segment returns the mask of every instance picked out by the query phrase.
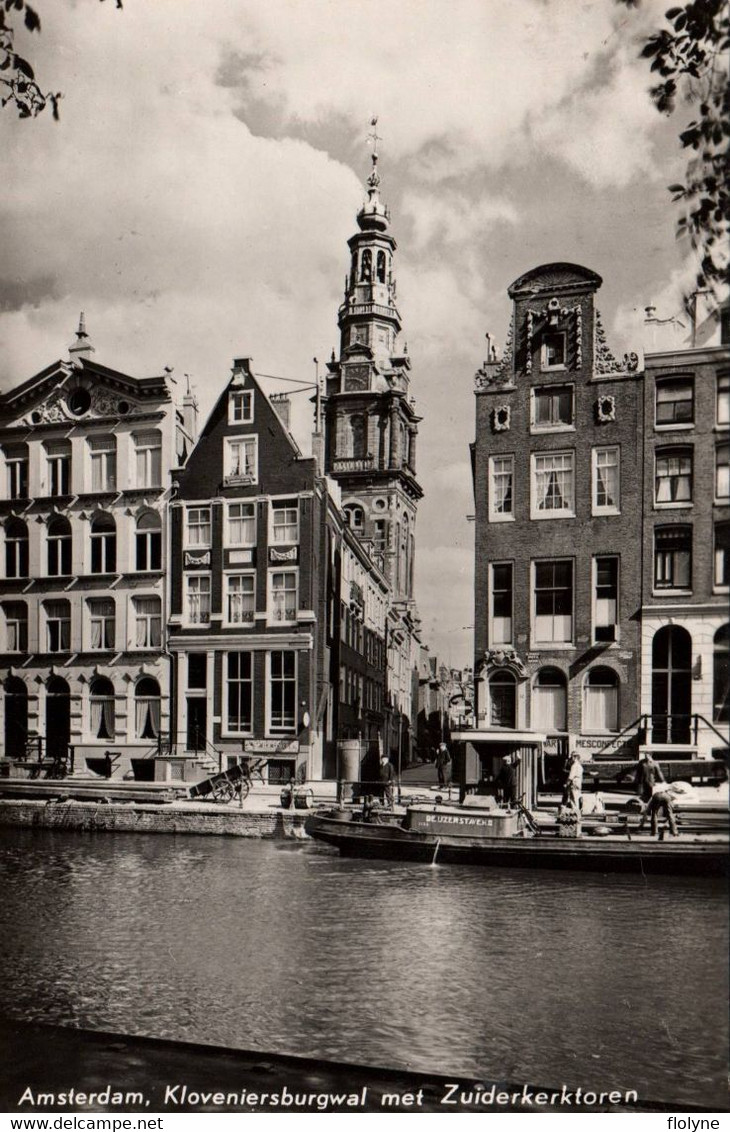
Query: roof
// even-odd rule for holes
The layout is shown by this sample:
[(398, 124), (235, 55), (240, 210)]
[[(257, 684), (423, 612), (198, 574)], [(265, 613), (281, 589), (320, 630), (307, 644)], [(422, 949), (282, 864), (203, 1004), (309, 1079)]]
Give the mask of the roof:
[(514, 298), (519, 292), (556, 291), (577, 286), (585, 287), (587, 285), (594, 291), (602, 285), (603, 280), (598, 274), (583, 266), (566, 262), (555, 262), (534, 267), (516, 279), (508, 288), (509, 298)]

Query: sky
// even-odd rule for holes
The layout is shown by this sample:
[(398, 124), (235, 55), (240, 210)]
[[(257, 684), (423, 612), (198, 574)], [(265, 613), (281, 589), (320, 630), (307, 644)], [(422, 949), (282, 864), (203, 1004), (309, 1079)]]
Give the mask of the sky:
[[(121, 11), (109, 0), (32, 0), (43, 22), (40, 36), (17, 30), (16, 49), (33, 61), (41, 87), (64, 92), (57, 124), (48, 112), (21, 122), (6, 108), (0, 112), (0, 249), (0, 389), (10, 388), (67, 354), (82, 309), (98, 362), (139, 377), (173, 366), (182, 388), (189, 375), (204, 418), (229, 378), (233, 357), (251, 355), (256, 373), (307, 381), (339, 345), (336, 318), (369, 164), (371, 118), (378, 115), (381, 193), (391, 210), (399, 307), (412, 364), (412, 391), (421, 417), (417, 474), (425, 492), (417, 518), (416, 591), (425, 641), (442, 661), (457, 666), (472, 662), (473, 502), (468, 446), (474, 437), (473, 376), (486, 355), (486, 332), (501, 346), (511, 317), (507, 286), (530, 267), (554, 261), (576, 262), (597, 271), (605, 281), (597, 297), (610, 347), (618, 354), (641, 347), (643, 308), (653, 301), (661, 318), (678, 313), (691, 267), (674, 234), (676, 215), (666, 186), (682, 180), (686, 160), (677, 141), (683, 110), (669, 120), (656, 113), (647, 92), (652, 78), (638, 51), (647, 34), (662, 24), (666, 0), (644, 0), (636, 10), (610, 0), (209, 0), (125, 0)], [(293, 431), (308, 452), (312, 420), (308, 394), (293, 396)], [(261, 382), (269, 393), (288, 388), (267, 377)]]

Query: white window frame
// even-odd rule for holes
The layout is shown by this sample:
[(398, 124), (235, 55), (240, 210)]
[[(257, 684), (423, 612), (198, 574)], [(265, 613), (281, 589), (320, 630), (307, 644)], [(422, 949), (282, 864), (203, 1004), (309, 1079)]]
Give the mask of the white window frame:
[[(249, 484), (254, 484), (258, 482), (258, 435), (253, 433), (245, 435), (226, 437), (224, 441), (224, 481), (234, 481)], [(246, 447), (252, 445), (252, 458), (246, 456), (246, 463), (247, 471), (241, 471), (240, 459), (234, 457), (234, 451), (242, 446)]]
[[(285, 546), (298, 545), (300, 540), (300, 504), (298, 499), (289, 498), (270, 501), (269, 546)], [(288, 532), (293, 525), (290, 519), (279, 525), (279, 532), (277, 532), (276, 513), (283, 510), (290, 511), (296, 511), (294, 538), (281, 536), (281, 528)]]
[(719, 427), (730, 428), (730, 371), (717, 375), (716, 388), (716, 423)]
[[(185, 522), (184, 545), (185, 549), (193, 549), (210, 548), (212, 544), (212, 508), (210, 504), (188, 505), (185, 510)], [(191, 524), (191, 515), (198, 512), (207, 512), (207, 522), (197, 521)], [(199, 533), (207, 528), (207, 538), (202, 542), (199, 537)], [(196, 531), (195, 538), (190, 537)]]
[[(592, 643), (602, 646), (617, 644), (620, 636), (619, 622), (621, 587), (621, 571), (620, 556), (616, 554), (600, 554), (593, 556), (592, 563), (591, 588), (591, 623)], [(613, 640), (601, 639), (597, 638), (597, 629), (603, 627), (598, 625), (598, 559), (610, 559), (616, 562), (616, 577), (615, 618), (612, 623), (615, 630)]]
[[(585, 734), (620, 734), (621, 681), (617, 673), (606, 665), (599, 664), (588, 670), (583, 678), (582, 687), (581, 720), (581, 731)], [(589, 712), (587, 708), (592, 686), (590, 682), (591, 673), (597, 669), (602, 669), (613, 674), (615, 683), (611, 684), (595, 685), (596, 690), (609, 688), (613, 689), (615, 696), (615, 702), (612, 707), (615, 716), (612, 727), (591, 727), (588, 723)]]
[[(575, 431), (576, 403), (576, 391), (574, 383), (568, 381), (552, 384), (543, 384), (532, 386), (530, 392), (530, 431), (537, 434)], [(541, 395), (554, 393), (559, 390), (569, 390), (571, 398), (571, 418), (569, 422), (558, 421), (554, 423), (537, 422), (537, 400)]]
[[(53, 598), (44, 601), (42, 606), (43, 612), (44, 628), (46, 649), (44, 651), (51, 655), (67, 653), (71, 651), (71, 633), (72, 627), (70, 602), (66, 599)], [(52, 621), (60, 626), (67, 625), (68, 648), (51, 649), (50, 630), (50, 625)], [(48, 614), (48, 606), (63, 601), (67, 611), (67, 616), (60, 618), (50, 618)], [(63, 632), (59, 628), (59, 641), (63, 638)]]
[[(224, 573), (223, 578), (223, 624), (228, 627), (243, 627), (255, 624), (256, 591), (256, 570), (232, 570)], [(252, 582), (251, 595), (253, 599), (253, 607), (250, 618), (235, 620), (230, 617), (230, 600), (233, 595), (231, 589), (231, 581), (241, 578), (250, 579)]]
[[(163, 567), (162, 549), (163, 549), (161, 517), (156, 513), (146, 512), (138, 517), (135, 523), (133, 548), (134, 560), (134, 571), (138, 573), (152, 573), (160, 571)], [(140, 528), (140, 521), (153, 514), (160, 520), (158, 527)], [(152, 566), (152, 555), (153, 542), (155, 538), (159, 539), (159, 566)], [(147, 565), (143, 567), (139, 566), (140, 546), (144, 546), (144, 556), (147, 560)]]
[[(117, 444), (115, 436), (105, 435), (87, 437), (87, 448), (89, 456), (90, 475), (89, 480), (89, 492), (94, 493), (108, 493), (117, 490)], [(95, 486), (94, 482), (97, 463), (99, 468), (99, 485)], [(105, 441), (106, 447), (100, 446)], [(95, 447), (96, 443), (100, 447)]]
[[(132, 434), (135, 457), (135, 483), (138, 488), (158, 488), (162, 486), (162, 436), (159, 430), (155, 429)], [(140, 457), (143, 465), (144, 474), (140, 477)], [(157, 453), (157, 461), (155, 461), (155, 453)]]
[[(515, 627), (514, 618), (514, 562), (510, 561), (489, 563), (488, 580), (488, 641), (490, 647), (513, 644)], [(495, 633), (495, 619), (493, 610), (495, 589), (494, 580), (494, 572), (497, 567), (509, 567), (511, 574), (510, 601), (510, 633), (508, 639), (498, 639)]]
[[(591, 451), (592, 475), (592, 515), (620, 515), (621, 485), (620, 452), (620, 446), (614, 445), (610, 446), (594, 446)], [(600, 457), (605, 454), (615, 455), (615, 464), (607, 466), (615, 468), (616, 486), (615, 490), (616, 504), (602, 504), (598, 502)]]
[[(530, 517), (534, 520), (575, 518), (575, 450), (562, 450), (560, 451), (550, 451), (532, 452), (530, 456)], [(537, 495), (538, 481), (537, 461), (541, 460), (561, 458), (570, 458), (570, 471), (572, 490), (569, 507), (545, 510), (539, 508)]]
[[(231, 548), (256, 546), (257, 526), (256, 502), (234, 501), (227, 504), (226, 513), (225, 538), (225, 545)], [(246, 518), (232, 518), (232, 510), (237, 507), (246, 508), (250, 508), (252, 513), (250, 521), (253, 525), (252, 537), (238, 541), (233, 538), (232, 529), (233, 522), (245, 524), (250, 520)]]
[[(45, 489), (44, 494), (50, 497), (62, 497), (71, 494), (72, 456), (72, 449), (69, 441), (51, 441), (44, 444), (45, 467)], [(63, 480), (63, 469), (65, 465), (66, 471), (66, 491), (53, 491), (53, 477), (58, 479), (60, 487)]]
[(251, 424), (254, 420), (254, 399), (253, 390), (230, 389), (228, 400), (228, 423), (232, 425), (245, 424)]
[(730, 524), (726, 521), (721, 521), (713, 523), (713, 593), (726, 593), (730, 592), (730, 584), (718, 580), (721, 572), (719, 568), (725, 551), (718, 546), (718, 534), (720, 529), (727, 528)]
[[(290, 567), (288, 568), (270, 568), (268, 572), (267, 587), (267, 620), (270, 625), (292, 625), (297, 623), (297, 616), (299, 593), (299, 567)], [(294, 587), (286, 586), (278, 592), (286, 594), (293, 593), (294, 606), (293, 611), (294, 617), (277, 617), (274, 599), (275, 594), (274, 587), (274, 578), (278, 576), (294, 577)], [(284, 613), (292, 610), (288, 603), (291, 599), (287, 598), (284, 607)]]
[[(131, 631), (129, 649), (134, 650), (163, 650), (163, 640), (162, 602), (159, 594), (138, 593), (131, 596), (131, 607), (129, 621)], [(151, 601), (156, 600), (156, 613), (139, 610), (136, 604), (137, 601)], [(144, 620), (145, 628), (145, 644), (137, 644), (138, 629), (140, 620)], [(154, 635), (153, 626), (155, 620), (159, 620), (159, 644), (151, 643)]]
[[(5, 625), (5, 644), (7, 653), (20, 654), (28, 652), (29, 636), (29, 620), (28, 605), (26, 601), (15, 599), (9, 599), (3, 602), (3, 614)], [(25, 618), (8, 613), (8, 607), (18, 608), (22, 606), (25, 610)], [(25, 648), (19, 647), (22, 634), (21, 629), (25, 625)], [(11, 647), (11, 626), (13, 635), (18, 647)]]
[[(280, 735), (288, 735), (295, 736), (297, 732), (297, 726), (299, 663), (299, 650), (282, 649), (278, 650), (267, 651), (266, 658), (266, 733), (273, 736)], [(294, 675), (293, 679), (294, 691), (294, 718), (291, 726), (275, 725), (272, 720), (272, 651), (283, 653), (292, 653), (294, 658)]]
[[(88, 636), (88, 648), (89, 652), (110, 651), (116, 648), (117, 621), (116, 614), (116, 603), (113, 598), (109, 597), (96, 596), (87, 598), (85, 603), (86, 621), (86, 629)], [(111, 620), (112, 630), (112, 645), (101, 644), (96, 647), (93, 643), (93, 626), (97, 621), (102, 629), (102, 643), (105, 635), (104, 628)], [(94, 602), (111, 601), (113, 609), (111, 615), (95, 612), (93, 608)]]
[[(532, 646), (538, 648), (547, 648), (553, 650), (565, 650), (574, 648), (576, 625), (576, 578), (575, 563), (572, 558), (562, 557), (532, 560), (530, 571), (530, 610), (531, 624), (530, 633)], [(537, 614), (536, 610), (537, 602), (536, 577), (538, 565), (565, 562), (571, 566), (571, 602), (570, 623), (570, 636), (566, 639), (545, 639), (537, 637)], [(553, 618), (566, 615), (557, 615), (553, 613)]]
[[(675, 375), (677, 376), (658, 377), (655, 382), (654, 393), (654, 426), (656, 431), (664, 431), (693, 429), (695, 425), (697, 407), (696, 398), (696, 384), (693, 376), (689, 375)], [(682, 383), (691, 387), (692, 419), (685, 421), (674, 421), (658, 422), (658, 407), (659, 403), (658, 392), (660, 388), (665, 388), (673, 383), (678, 385)]]
[[(30, 470), (29, 454), (26, 447), (22, 452), (17, 448), (9, 450), (5, 456), (7, 495), (7, 499), (24, 499), (29, 497), (30, 488), (29, 484)], [(20, 490), (24, 483), (25, 493)]]
[[(488, 522), (511, 522), (515, 520), (515, 458), (513, 453), (502, 454), (490, 456), (488, 462)], [(506, 475), (510, 475), (510, 511), (497, 511), (496, 506), (497, 493), (496, 486), (497, 477)], [(508, 472), (498, 471), (496, 465), (500, 463), (508, 463)]]
[[(184, 575), (183, 594), (183, 623), (190, 627), (210, 627), (212, 615), (212, 575), (210, 571), (186, 571)], [(208, 585), (207, 591), (201, 588), (198, 592), (199, 599), (207, 596), (208, 612), (207, 618), (200, 617), (194, 618), (191, 614), (191, 599), (196, 591), (191, 585), (192, 581), (203, 582), (207, 581)], [(202, 611), (203, 601), (198, 600)]]
[[(653, 504), (655, 509), (661, 510), (692, 507), (694, 491), (694, 448), (677, 445), (669, 448), (660, 447), (655, 451), (654, 460)], [(679, 480), (688, 478), (690, 495), (688, 499), (676, 499), (658, 500), (658, 494), (659, 466), (660, 462), (676, 460), (680, 462), (683, 458), (689, 461), (689, 473), (677, 473), (676, 476), (668, 475), (662, 476), (663, 481), (669, 482), (673, 479)]]
[[(255, 726), (255, 707), (256, 703), (255, 686), (255, 661), (256, 655), (254, 651), (243, 649), (232, 649), (225, 653), (222, 662), (222, 694), (221, 717), (221, 737), (233, 738), (253, 735)], [(230, 726), (228, 707), (229, 669), (229, 656), (247, 652), (250, 657), (251, 673), (250, 681), (234, 681), (234, 683), (250, 683), (251, 695), (250, 727), (246, 729), (235, 729)]]
[[(715, 445), (715, 457), (713, 473), (713, 488), (715, 501), (722, 505), (727, 505), (730, 500), (730, 441), (726, 438)], [(719, 489), (719, 472), (721, 468), (726, 469), (724, 477), (728, 485), (728, 489), (725, 494), (720, 494)], [(727, 451), (728, 458), (728, 462), (721, 464), (719, 460), (720, 451)]]

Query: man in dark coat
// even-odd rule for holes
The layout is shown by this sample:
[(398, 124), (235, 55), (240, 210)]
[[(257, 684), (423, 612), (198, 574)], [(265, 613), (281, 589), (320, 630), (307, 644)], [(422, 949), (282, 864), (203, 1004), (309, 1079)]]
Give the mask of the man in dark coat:
[(517, 801), (517, 765), (519, 761), (519, 756), (506, 755), (495, 781), (499, 796), (503, 802), (510, 806)]
[(386, 806), (392, 808), (394, 800), (394, 792), (393, 785), (395, 777), (394, 769), (385, 753), (381, 758), (379, 768), (379, 778), (382, 785), (383, 793), (383, 801)]
[(636, 790), (642, 802), (646, 805), (651, 799), (655, 784), (665, 782), (664, 776), (661, 769), (648, 752), (644, 752), (640, 759), (636, 774), (635, 781)]

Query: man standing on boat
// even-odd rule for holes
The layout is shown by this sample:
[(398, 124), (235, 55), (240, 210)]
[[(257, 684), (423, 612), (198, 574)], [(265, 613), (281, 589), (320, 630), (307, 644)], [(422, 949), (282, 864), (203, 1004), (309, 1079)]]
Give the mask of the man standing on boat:
[(392, 808), (394, 801), (394, 792), (393, 785), (395, 776), (393, 767), (388, 758), (384, 753), (380, 758), (379, 777), (383, 790), (383, 802), (387, 807)]
[(581, 811), (582, 805), (583, 765), (578, 754), (573, 751), (569, 761), (564, 797), (564, 803), (572, 808), (577, 812)]
[(505, 755), (495, 781), (499, 799), (510, 807), (517, 801), (517, 767), (520, 761), (519, 755)]

